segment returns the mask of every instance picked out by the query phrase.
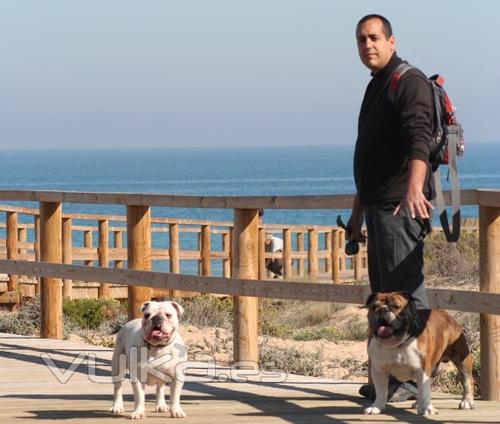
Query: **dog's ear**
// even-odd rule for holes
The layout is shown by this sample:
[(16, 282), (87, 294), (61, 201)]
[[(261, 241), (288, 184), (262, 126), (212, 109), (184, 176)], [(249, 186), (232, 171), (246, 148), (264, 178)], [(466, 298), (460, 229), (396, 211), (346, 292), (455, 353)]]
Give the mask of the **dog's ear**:
[(368, 307), (370, 305), (377, 294), (378, 293), (372, 293), (367, 299), (365, 303), (365, 307)]
[(144, 312), (147, 308), (149, 306), (150, 302), (148, 301), (149, 302), (145, 302), (141, 305), (140, 310), (141, 313), (145, 313)]
[(171, 301), (172, 306), (177, 310), (178, 317), (180, 317), (182, 316), (184, 312), (184, 308), (179, 304), (177, 302)]
[(407, 300), (409, 301), (413, 301), (414, 299), (411, 293), (407, 291), (399, 291), (398, 293), (402, 296)]

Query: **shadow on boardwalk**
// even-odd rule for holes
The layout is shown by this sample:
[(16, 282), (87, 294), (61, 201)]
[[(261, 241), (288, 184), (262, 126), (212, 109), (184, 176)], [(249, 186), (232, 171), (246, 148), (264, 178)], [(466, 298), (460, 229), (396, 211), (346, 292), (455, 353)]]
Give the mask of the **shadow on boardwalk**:
[[(500, 403), (479, 401), (475, 411), (461, 411), (457, 409), (458, 399), (435, 395), (434, 405), (440, 410), (440, 415), (427, 418), (416, 415), (409, 402), (390, 405), (383, 416), (364, 416), (361, 411), (369, 403), (357, 395), (359, 384), (298, 376), (289, 376), (283, 383), (265, 382), (252, 378), (248, 382), (216, 381), (206, 383), (194, 382), (186, 383), (181, 401), (188, 416), (182, 423), (288, 423), (292, 424), (321, 423), (405, 422), (410, 423), (432, 422), (455, 423), (497, 423)], [(132, 408), (133, 400), (129, 383), (124, 386), (127, 393), (124, 397), (127, 413), (123, 416), (108, 413), (112, 398), (112, 384), (92, 382), (88, 375), (94, 370), (86, 362), (81, 363), (65, 384), (59, 383), (41, 356), (48, 356), (63, 374), (71, 367), (77, 357), (95, 356), (97, 380), (109, 380), (111, 350), (77, 343), (0, 334), (0, 365), (1, 375), (0, 398), (0, 421), (5, 423), (18, 422), (52, 422), (115, 423), (125, 419)], [(154, 395), (147, 394), (147, 423), (165, 422), (167, 414), (154, 414)]]

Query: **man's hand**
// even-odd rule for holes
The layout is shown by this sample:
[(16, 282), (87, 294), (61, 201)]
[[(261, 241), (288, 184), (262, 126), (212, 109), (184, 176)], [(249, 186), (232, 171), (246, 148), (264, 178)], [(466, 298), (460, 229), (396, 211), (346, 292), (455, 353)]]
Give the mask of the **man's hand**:
[(432, 205), (423, 193), (423, 187), (427, 172), (427, 165), (424, 161), (417, 159), (413, 159), (409, 161), (408, 179), (407, 190), (405, 195), (394, 211), (393, 215), (396, 216), (405, 207), (409, 208), (411, 218), (415, 219), (417, 217), (424, 219), (430, 219), (429, 210), (434, 209)]
[(351, 214), (346, 226), (346, 241), (356, 241), (362, 243), (366, 243), (366, 236), (362, 232), (362, 226), (364, 219), (364, 208), (360, 200), (358, 195), (356, 194)]
[(429, 202), (422, 192), (422, 190), (409, 190), (394, 211), (393, 216), (397, 216), (401, 209), (406, 207), (409, 208), (411, 218), (415, 219), (417, 217), (424, 219), (430, 219), (429, 210), (433, 209), (431, 202)]

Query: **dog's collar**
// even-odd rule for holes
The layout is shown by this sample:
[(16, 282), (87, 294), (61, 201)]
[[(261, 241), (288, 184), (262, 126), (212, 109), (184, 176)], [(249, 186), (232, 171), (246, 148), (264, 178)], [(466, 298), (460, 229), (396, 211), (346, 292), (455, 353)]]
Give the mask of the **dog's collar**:
[(408, 333), (406, 333), (406, 335), (404, 339), (399, 343), (397, 345), (388, 347), (388, 346), (383, 345), (377, 337), (375, 338), (378, 344), (382, 347), (392, 349), (400, 348), (406, 344), (406, 343), (411, 341), (410, 339), (413, 337), (412, 334)]

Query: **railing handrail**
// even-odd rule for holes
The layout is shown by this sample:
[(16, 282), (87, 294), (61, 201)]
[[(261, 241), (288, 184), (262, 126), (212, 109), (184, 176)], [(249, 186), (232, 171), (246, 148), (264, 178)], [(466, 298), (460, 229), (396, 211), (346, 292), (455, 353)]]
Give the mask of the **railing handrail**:
[[(76, 191), (0, 190), (0, 200), (56, 202), (70, 203), (107, 204), (138, 206), (154, 206), (194, 208), (229, 209), (345, 209), (351, 208), (354, 196), (353, 194), (311, 195), (269, 196), (197, 196), (141, 193), (76, 192)], [(481, 204), (487, 206), (500, 206), (500, 190), (494, 189), (461, 190), (461, 204), (466, 205), (472, 205)], [(444, 194), (446, 202), (450, 200), (450, 192), (446, 190)]]

